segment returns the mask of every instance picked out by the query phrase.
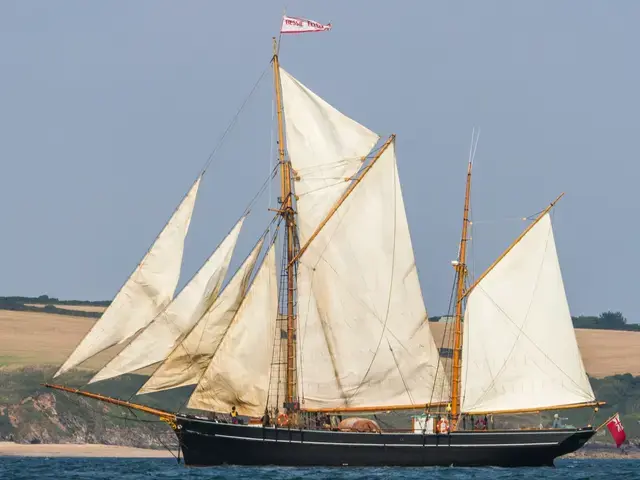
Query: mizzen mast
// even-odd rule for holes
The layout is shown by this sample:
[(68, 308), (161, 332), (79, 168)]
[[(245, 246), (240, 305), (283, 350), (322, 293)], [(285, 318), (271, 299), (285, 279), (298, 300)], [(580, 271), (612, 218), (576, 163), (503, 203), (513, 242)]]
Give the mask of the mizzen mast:
[(295, 276), (296, 266), (293, 260), (296, 256), (295, 248), (296, 244), (295, 240), (296, 230), (291, 177), (291, 162), (285, 158), (285, 140), (283, 118), (283, 105), (277, 42), (274, 36), (273, 41), (273, 58), (272, 62), (274, 75), (274, 83), (277, 107), (278, 137), (278, 152), (280, 168), (281, 186), (281, 192), (279, 212), (285, 222), (286, 268), (286, 282), (287, 286), (286, 301), (287, 334), (286, 355), (286, 387), (285, 404), (292, 404), (297, 397), (295, 385), (296, 381), (295, 364), (295, 314), (294, 310)]
[(472, 162), (471, 158), (468, 165), (462, 228), (458, 259), (454, 264), (456, 271), (456, 296), (454, 330), (454, 341), (452, 375), (452, 396), (451, 407), (452, 429), (456, 428), (457, 421), (460, 414), (461, 394), (461, 368), (462, 346), (462, 328), (463, 300), (465, 296), (465, 283), (467, 275), (466, 256), (466, 251), (468, 240), (469, 213), (472, 170)]

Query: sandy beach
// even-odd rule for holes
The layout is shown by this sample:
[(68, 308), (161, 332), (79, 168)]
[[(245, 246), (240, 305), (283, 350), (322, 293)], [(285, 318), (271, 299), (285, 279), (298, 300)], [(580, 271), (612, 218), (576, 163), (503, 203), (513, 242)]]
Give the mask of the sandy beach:
[(101, 457), (124, 458), (161, 458), (172, 457), (172, 454), (166, 450), (156, 450), (130, 447), (95, 444), (18, 444), (11, 442), (0, 442), (0, 456), (52, 457)]

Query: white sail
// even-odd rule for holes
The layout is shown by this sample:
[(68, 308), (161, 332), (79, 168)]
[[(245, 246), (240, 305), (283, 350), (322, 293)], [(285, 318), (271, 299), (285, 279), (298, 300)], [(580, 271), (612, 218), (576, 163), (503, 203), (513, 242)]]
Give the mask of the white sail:
[(197, 384), (240, 306), (246, 293), (253, 270), (264, 241), (264, 236), (254, 248), (213, 304), (199, 320), (193, 328), (177, 344), (164, 361), (137, 393), (139, 394), (151, 393), (184, 386)]
[(243, 302), (221, 341), (209, 365), (200, 380), (188, 403), (189, 408), (221, 412), (229, 412), (234, 405), (240, 415), (259, 416), (263, 414), (268, 398), (272, 356), (274, 346), (273, 339), (276, 321), (278, 303), (275, 252), (272, 244)]
[(595, 398), (581, 359), (566, 298), (549, 213), (542, 218), (479, 283), (469, 295), (464, 320), (462, 368), (462, 411), (467, 413), (524, 410), (592, 402)]
[(297, 198), (298, 225), (301, 243), (305, 243), (309, 237), (348, 185), (345, 180), (351, 178), (362, 166), (362, 158), (368, 154), (379, 139), (378, 135), (344, 115), (315, 94), (284, 70), (280, 68), (286, 132), (287, 151), (295, 173), (295, 191)]
[(170, 354), (180, 336), (188, 332), (211, 306), (220, 292), (245, 217), (242, 217), (223, 241), (207, 260), (201, 268), (168, 306), (126, 347), (93, 377), (88, 383), (100, 381), (135, 371), (163, 360)]
[(380, 407), (407, 405), (422, 406), (427, 403), (443, 401), (449, 394), (449, 388), (434, 390), (434, 380), (439, 361), (439, 354), (429, 329), (426, 311), (421, 293), (397, 169), (394, 146), (392, 142), (387, 149), (336, 212), (301, 257), (298, 272), (298, 384), (301, 406), (306, 409)]
[(108, 308), (53, 377), (59, 375), (78, 365), (100, 352), (118, 343), (124, 342), (149, 323), (166, 307), (173, 297), (178, 283), (181, 268), (185, 239), (193, 211), (201, 178), (199, 176), (147, 253), (116, 296)]

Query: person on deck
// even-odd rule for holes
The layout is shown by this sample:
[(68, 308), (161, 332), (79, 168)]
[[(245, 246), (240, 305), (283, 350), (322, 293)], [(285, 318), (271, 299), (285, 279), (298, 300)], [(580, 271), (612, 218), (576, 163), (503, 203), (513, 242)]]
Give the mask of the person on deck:
[(232, 424), (238, 424), (238, 416), (235, 405), (234, 407), (233, 405), (232, 408), (230, 415)]
[(561, 428), (563, 427), (562, 423), (562, 419), (560, 419), (558, 413), (554, 414), (554, 418), (552, 426), (552, 428)]
[(268, 427), (270, 424), (270, 417), (269, 413), (267, 409), (266, 408), (263, 416), (261, 420), (262, 420), (262, 423), (263, 427)]

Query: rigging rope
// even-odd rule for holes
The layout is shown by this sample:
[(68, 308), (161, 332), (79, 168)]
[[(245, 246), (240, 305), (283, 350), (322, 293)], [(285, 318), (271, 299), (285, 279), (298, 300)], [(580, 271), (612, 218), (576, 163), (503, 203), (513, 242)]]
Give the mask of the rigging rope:
[(244, 100), (225, 130), (219, 138), (217, 143), (209, 155), (201, 171), (200, 176), (204, 175), (204, 174), (212, 163), (215, 155), (223, 144), (226, 137), (234, 127), (240, 115), (257, 89), (267, 72), (270, 68), (270, 64), (265, 67), (265, 68), (253, 86), (250, 92)]

